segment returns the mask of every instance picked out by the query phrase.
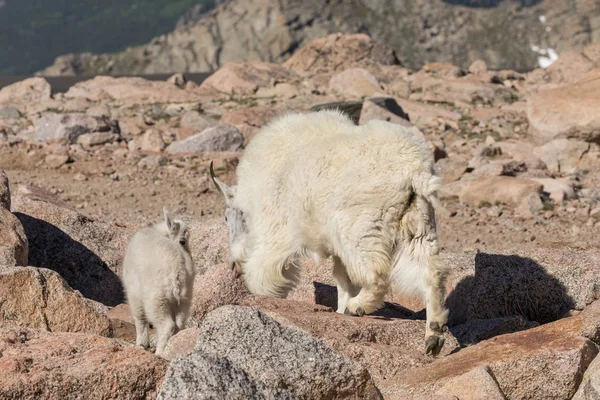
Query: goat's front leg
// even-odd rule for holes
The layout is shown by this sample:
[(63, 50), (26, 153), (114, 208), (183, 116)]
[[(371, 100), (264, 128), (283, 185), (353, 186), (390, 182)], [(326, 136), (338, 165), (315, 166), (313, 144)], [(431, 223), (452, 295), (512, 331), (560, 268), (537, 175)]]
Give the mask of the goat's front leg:
[(333, 275), (337, 285), (337, 292), (338, 306), (336, 312), (343, 314), (346, 310), (349, 299), (356, 296), (360, 292), (360, 287), (352, 283), (346, 271), (346, 267), (339, 258), (334, 256), (333, 259)]

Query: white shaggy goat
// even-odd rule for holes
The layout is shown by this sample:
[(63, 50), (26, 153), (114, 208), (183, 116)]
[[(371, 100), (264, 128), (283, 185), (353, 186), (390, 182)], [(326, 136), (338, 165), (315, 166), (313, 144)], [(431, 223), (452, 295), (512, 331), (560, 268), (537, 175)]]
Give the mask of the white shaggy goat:
[(299, 280), (299, 256), (311, 255), (317, 259), (333, 255), (333, 273), (338, 289), (338, 312), (360, 316), (380, 309), (390, 284), (397, 284), (402, 290), (421, 294), (426, 304), (427, 319), (425, 340), (427, 353), (437, 354), (443, 346), (448, 313), (443, 304), (446, 269), (442, 264), (438, 252), (434, 207), (438, 202), (436, 194), (440, 180), (432, 173), (433, 161), (425, 142), (399, 125), (381, 121), (371, 121), (362, 126), (355, 126), (350, 119), (335, 110), (307, 114), (289, 114), (274, 121), (262, 129), (249, 144), (237, 169), (237, 186), (229, 187), (215, 177), (211, 166), (213, 180), (227, 203), (226, 219), (230, 232), (230, 265), (236, 274), (243, 275), (248, 289), (255, 294), (285, 297)]
[(148, 327), (150, 322), (157, 331), (156, 355), (161, 355), (169, 338), (179, 330), (185, 328), (192, 299), (195, 270), (188, 246), (189, 236), (187, 225), (182, 221), (172, 219), (167, 210), (163, 208), (164, 220), (151, 226), (140, 229), (131, 239), (124, 259), (123, 272), (123, 282), (129, 306), (134, 319), (136, 330), (136, 345), (147, 348), (149, 344)]

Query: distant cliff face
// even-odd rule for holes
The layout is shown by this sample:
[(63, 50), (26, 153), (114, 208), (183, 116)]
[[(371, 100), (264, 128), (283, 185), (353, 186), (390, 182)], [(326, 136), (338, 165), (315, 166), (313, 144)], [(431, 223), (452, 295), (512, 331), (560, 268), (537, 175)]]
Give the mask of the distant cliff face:
[(579, 50), (585, 45), (600, 38), (600, 0), (443, 0), (228, 0), (211, 12), (205, 13), (200, 9), (188, 13), (173, 32), (156, 38), (146, 45), (130, 48), (122, 53), (98, 55), (78, 54), (59, 57), (54, 64), (40, 73), (50, 75), (97, 74), (142, 74), (181, 72), (202, 72), (214, 70), (228, 62), (243, 60), (260, 60), (281, 62), (310, 40), (335, 32), (355, 33), (361, 32), (370, 34), (373, 38), (394, 48), (400, 61), (408, 67), (418, 68), (428, 61), (447, 62), (466, 67), (475, 60), (482, 59), (493, 69), (529, 70), (539, 65), (538, 57), (547, 56), (547, 49), (553, 49), (560, 53), (569, 50)]

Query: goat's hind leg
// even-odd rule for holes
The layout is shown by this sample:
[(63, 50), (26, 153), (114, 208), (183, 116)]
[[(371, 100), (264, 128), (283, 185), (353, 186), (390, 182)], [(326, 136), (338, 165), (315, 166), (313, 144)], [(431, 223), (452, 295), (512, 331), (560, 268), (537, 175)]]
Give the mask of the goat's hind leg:
[(176, 332), (177, 328), (176, 323), (173, 318), (169, 315), (164, 315), (157, 323), (156, 329), (157, 331), (157, 338), (156, 355), (162, 355), (166, 345), (171, 336)]
[(337, 299), (338, 299), (336, 312), (343, 314), (345, 313), (349, 299), (356, 296), (360, 292), (360, 287), (352, 283), (346, 271), (346, 267), (339, 258), (334, 256), (333, 259), (333, 275), (337, 285)]
[(446, 273), (442, 266), (439, 254), (429, 256), (428, 270), (425, 276), (425, 282), (426, 286), (425, 291), (426, 313), (426, 328), (425, 332), (426, 350), (426, 354), (437, 355), (442, 349), (444, 342), (444, 334), (447, 330), (448, 310), (444, 307), (445, 285)]
[(130, 304), (129, 304), (136, 330), (136, 345), (144, 348), (148, 348), (150, 344), (148, 328), (149, 328), (147, 320), (142, 306), (139, 302), (135, 301), (130, 301)]

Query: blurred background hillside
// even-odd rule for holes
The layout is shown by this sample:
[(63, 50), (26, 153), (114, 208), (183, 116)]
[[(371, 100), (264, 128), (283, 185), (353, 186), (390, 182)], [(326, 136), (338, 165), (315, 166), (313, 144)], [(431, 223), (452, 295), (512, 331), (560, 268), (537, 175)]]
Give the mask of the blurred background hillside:
[(376, 40), (392, 46), (403, 65), (415, 69), (431, 61), (448, 62), (463, 67), (478, 59), (484, 60), (490, 68), (524, 71), (551, 64), (560, 53), (571, 50), (579, 51), (586, 45), (600, 39), (600, 0), (261, 0), (111, 0), (102, 2), (63, 0), (0, 0), (0, 75), (28, 75), (40, 71), (44, 75), (146, 74), (213, 71), (229, 61), (252, 60), (281, 62), (311, 40), (334, 32), (367, 33)]

